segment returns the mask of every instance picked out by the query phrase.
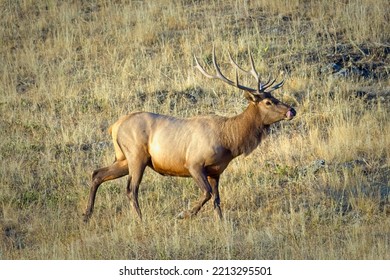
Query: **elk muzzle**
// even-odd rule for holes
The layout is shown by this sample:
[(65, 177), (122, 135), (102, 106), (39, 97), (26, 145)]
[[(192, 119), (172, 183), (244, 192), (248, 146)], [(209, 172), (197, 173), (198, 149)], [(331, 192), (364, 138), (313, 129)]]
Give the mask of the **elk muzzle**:
[(286, 119), (289, 120), (293, 119), (296, 115), (296, 110), (294, 108), (290, 108), (287, 112), (286, 115)]

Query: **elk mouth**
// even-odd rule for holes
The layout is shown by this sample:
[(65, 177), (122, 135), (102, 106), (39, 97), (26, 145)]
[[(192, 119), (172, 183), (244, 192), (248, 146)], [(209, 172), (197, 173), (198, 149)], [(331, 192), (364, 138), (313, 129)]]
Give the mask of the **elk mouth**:
[(293, 119), (295, 117), (296, 113), (295, 109), (293, 108), (292, 108), (288, 111), (287, 111), (286, 115), (286, 119), (289, 120)]

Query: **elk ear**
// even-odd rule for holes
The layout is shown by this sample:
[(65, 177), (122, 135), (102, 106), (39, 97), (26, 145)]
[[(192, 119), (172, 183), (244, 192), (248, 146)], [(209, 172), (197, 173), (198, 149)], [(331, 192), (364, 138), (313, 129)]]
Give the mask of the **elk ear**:
[(244, 94), (245, 98), (250, 101), (253, 102), (260, 102), (262, 99), (261, 100), (260, 96), (254, 94), (248, 91), (245, 91)]

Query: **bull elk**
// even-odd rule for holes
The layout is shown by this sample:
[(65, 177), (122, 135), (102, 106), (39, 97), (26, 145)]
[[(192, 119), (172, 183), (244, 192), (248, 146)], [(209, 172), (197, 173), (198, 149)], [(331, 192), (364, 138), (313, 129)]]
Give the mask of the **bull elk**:
[[(296, 115), (296, 111), (291, 107), (283, 103), (271, 95), (272, 91), (282, 87), (283, 81), (275, 84), (275, 79), (262, 84), (254, 65), (253, 57), (249, 51), (251, 69), (246, 71), (235, 63), (229, 53), (229, 58), (232, 65), (236, 70), (236, 77), (234, 82), (222, 74), (217, 62), (214, 47), (212, 57), (215, 72), (214, 76), (209, 74), (199, 63), (195, 55), (196, 68), (206, 77), (212, 79), (218, 79), (245, 92), (245, 96), (249, 103), (245, 111), (238, 115), (229, 118), (215, 115), (199, 116), (184, 119), (147, 112), (136, 112), (123, 116), (110, 127), (109, 131), (112, 136), (115, 152), (115, 161), (110, 166), (98, 169), (93, 172), (88, 204), (83, 218), (87, 222), (92, 214), (97, 190), (103, 182), (128, 175), (127, 188), (127, 195), (131, 204), (138, 216), (142, 220), (141, 212), (138, 201), (138, 191), (146, 166), (163, 175), (186, 177), (192, 177), (202, 192), (200, 199), (192, 209), (181, 212), (177, 218), (185, 218), (195, 216), (204, 204), (212, 198), (216, 214), (222, 219), (218, 187), (220, 176), (234, 158), (242, 154), (248, 155), (259, 145), (266, 129), (272, 124), (285, 119), (290, 120)], [(252, 88), (239, 84), (237, 70), (254, 76), (256, 83), (256, 88)]]

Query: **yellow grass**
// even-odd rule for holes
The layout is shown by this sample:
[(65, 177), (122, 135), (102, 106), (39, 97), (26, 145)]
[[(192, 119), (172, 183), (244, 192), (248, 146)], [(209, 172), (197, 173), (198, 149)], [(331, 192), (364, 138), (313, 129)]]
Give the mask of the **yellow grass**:
[[(390, 190), (389, 55), (390, 41), (389, 6), (386, 0), (334, 1), (235, 1), (167, 1), (13, 1), (0, 1), (0, 130), (0, 259), (390, 259)], [(251, 48), (258, 69), (265, 80), (269, 75), (287, 78), (285, 85), (277, 94), (279, 98), (294, 105), (298, 113), (296, 119), (276, 125), (262, 145), (251, 156), (236, 158), (221, 178), (221, 195), (224, 220), (216, 223), (211, 202), (192, 220), (176, 220), (174, 216), (198, 199), (199, 191), (191, 179), (165, 177), (147, 170), (140, 188), (140, 203), (145, 222), (136, 221), (125, 196), (125, 178), (106, 183), (99, 189), (94, 216), (88, 224), (81, 222), (88, 195), (91, 171), (112, 162), (114, 156), (107, 129), (120, 115), (136, 110), (143, 110), (183, 117), (211, 113), (231, 116), (242, 111), (246, 104), (241, 92), (203, 78), (193, 67), (195, 54), (206, 63), (210, 61), (213, 44), (224, 71), (232, 75), (227, 60), (228, 49), (241, 64), (248, 67), (247, 48)], [(346, 68), (366, 69), (370, 74), (364, 78), (360, 75), (336, 76), (323, 68), (339, 61)]]

